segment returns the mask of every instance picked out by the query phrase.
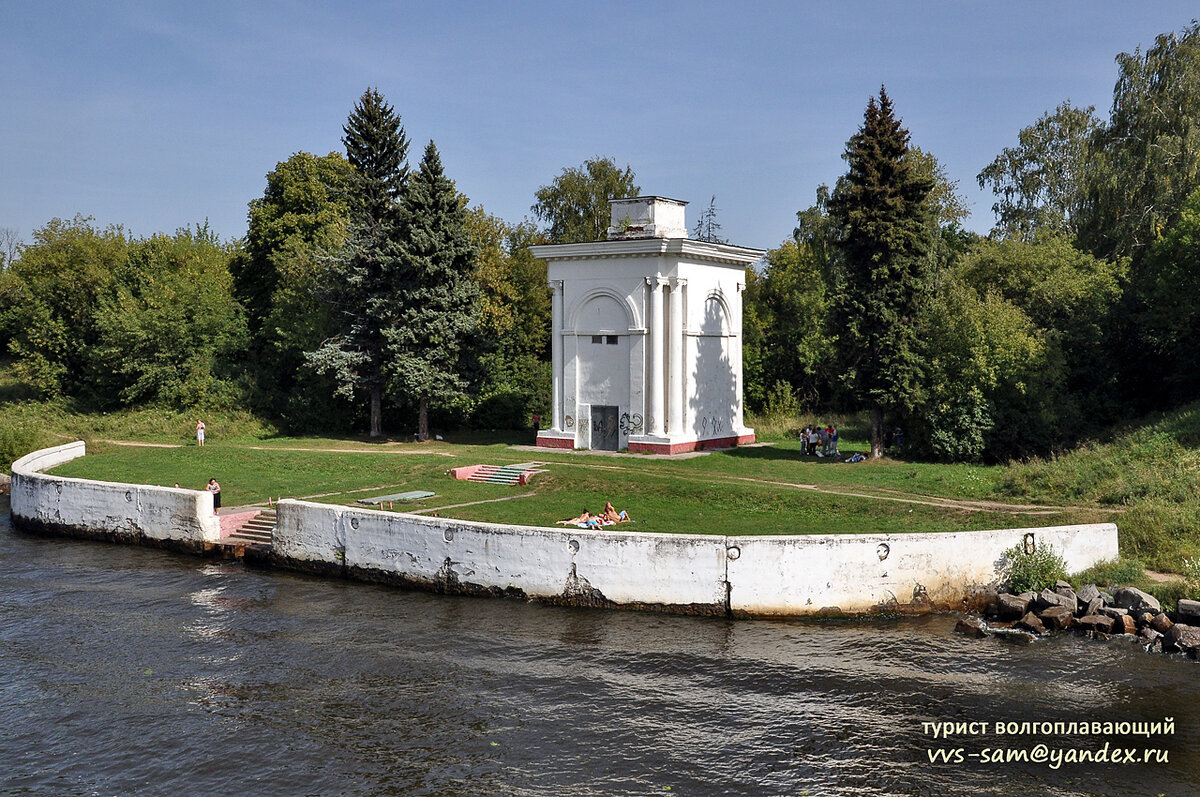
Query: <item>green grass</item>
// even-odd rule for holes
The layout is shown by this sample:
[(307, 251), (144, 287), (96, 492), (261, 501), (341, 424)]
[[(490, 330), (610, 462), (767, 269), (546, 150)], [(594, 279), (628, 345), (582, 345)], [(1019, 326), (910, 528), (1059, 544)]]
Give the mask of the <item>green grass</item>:
[[(90, 456), (58, 469), (62, 474), (109, 480), (201, 488), (211, 476), (221, 481), (225, 506), (263, 503), (269, 498), (319, 496), (315, 500), (352, 505), (353, 499), (421, 489), (437, 492), (435, 498), (403, 505), (403, 509), (429, 509), (467, 519), (539, 525), (602, 507), (606, 499), (629, 511), (637, 522), (617, 528), (650, 531), (737, 534), (945, 531), (1109, 521), (1119, 523), (1123, 555), (1155, 569), (1179, 572), (1185, 557), (1200, 556), (1200, 403), (1128, 424), (1099, 440), (1054, 457), (1003, 466), (943, 465), (886, 459), (853, 464), (800, 455), (794, 432), (807, 421), (838, 422), (843, 455), (868, 449), (861, 417), (828, 415), (794, 420), (774, 418), (756, 430), (773, 445), (738, 449), (690, 459), (665, 460), (644, 456), (605, 457), (564, 452), (512, 450), (511, 445), (532, 443), (531, 432), (450, 432), (445, 442), (421, 444), (399, 439), (281, 437), (271, 425), (242, 412), (204, 413), (209, 443), (203, 450), (194, 446), (195, 413), (158, 408), (92, 414), (67, 401), (37, 402), (0, 361), (0, 467), (30, 450), (76, 439), (88, 440)], [(548, 469), (525, 488), (457, 482), (445, 473), (454, 466), (482, 463), (505, 464), (534, 460), (548, 462)], [(967, 501), (1045, 504), (1063, 509), (1047, 515), (976, 511), (903, 502), (930, 496)], [(106, 440), (140, 441), (181, 446), (177, 448), (117, 447)], [(439, 507), (514, 496), (520, 498), (443, 510)]]
[(1057, 500), (1119, 509), (1113, 519), (1120, 527), (1122, 553), (1156, 569), (1179, 572), (1184, 558), (1200, 556), (1200, 402), (1166, 413), (1157, 414), (1114, 430), (1105, 441), (1091, 442), (1054, 457), (1010, 465), (997, 474), (997, 491), (1004, 497), (1038, 501)]
[[(90, 444), (89, 456), (57, 468), (54, 473), (85, 478), (201, 488), (213, 476), (222, 484), (225, 506), (263, 503), (270, 497), (313, 497), (319, 501), (348, 504), (359, 498), (420, 489), (434, 491), (437, 495), (396, 509), (431, 509), (463, 519), (546, 526), (584, 510), (599, 511), (607, 499), (631, 514), (635, 522), (617, 527), (624, 530), (729, 534), (844, 533), (969, 530), (1086, 521), (1089, 516), (1076, 510), (1044, 517), (964, 510), (891, 500), (893, 483), (912, 489), (947, 488), (954, 476), (937, 477), (934, 467), (894, 463), (839, 464), (801, 456), (784, 443), (773, 457), (747, 455), (753, 450), (722, 452), (680, 461), (635, 456), (609, 457), (513, 450), (505, 444), (473, 445), (452, 443), (367, 445), (343, 439), (280, 439), (245, 444), (211, 442), (202, 449), (192, 445), (174, 448), (120, 446), (101, 442)], [(478, 463), (505, 464), (533, 460), (548, 463), (526, 488), (458, 482), (447, 473), (453, 467)], [(805, 486), (862, 495), (827, 494)], [(464, 503), (474, 504), (443, 511), (439, 508)], [(517, 496), (514, 500), (474, 503)]]

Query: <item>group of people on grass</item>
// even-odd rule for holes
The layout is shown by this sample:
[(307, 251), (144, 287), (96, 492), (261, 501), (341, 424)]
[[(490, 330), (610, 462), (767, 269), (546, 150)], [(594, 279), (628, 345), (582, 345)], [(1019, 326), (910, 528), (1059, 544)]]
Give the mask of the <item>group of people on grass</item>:
[(584, 509), (578, 517), (557, 521), (557, 524), (578, 526), (582, 528), (597, 529), (606, 526), (631, 521), (628, 512), (624, 510), (617, 511), (611, 502), (606, 502), (603, 512), (596, 514)]
[(813, 455), (822, 457), (839, 455), (838, 448), (839, 434), (836, 426), (830, 425), (823, 428), (818, 425), (808, 425), (801, 433), (802, 455)]

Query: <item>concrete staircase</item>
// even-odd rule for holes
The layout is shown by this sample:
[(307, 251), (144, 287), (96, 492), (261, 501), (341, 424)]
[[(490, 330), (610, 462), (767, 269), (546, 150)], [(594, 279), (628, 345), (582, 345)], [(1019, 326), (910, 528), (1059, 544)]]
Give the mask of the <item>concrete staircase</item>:
[(228, 544), (270, 547), (272, 543), (272, 534), (276, 524), (276, 510), (268, 509), (260, 512), (241, 525), (221, 541)]
[(546, 471), (536, 468), (540, 463), (521, 463), (519, 464), (498, 466), (494, 465), (479, 465), (462, 468), (457, 468), (452, 471), (456, 479), (463, 479), (474, 482), (509, 485), (526, 485), (532, 476)]

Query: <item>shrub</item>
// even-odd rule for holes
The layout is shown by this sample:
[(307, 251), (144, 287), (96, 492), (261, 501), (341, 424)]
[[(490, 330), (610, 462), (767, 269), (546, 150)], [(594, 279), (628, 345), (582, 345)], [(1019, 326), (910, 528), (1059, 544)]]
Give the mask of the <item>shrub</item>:
[(1147, 576), (1144, 567), (1141, 562), (1135, 559), (1123, 558), (1101, 562), (1075, 575), (1071, 580), (1075, 585), (1082, 585), (1090, 583), (1102, 586), (1131, 586), (1145, 590), (1153, 583)]
[(1200, 598), (1200, 557), (1191, 557), (1183, 560), (1181, 569), (1185, 588), (1188, 596), (1193, 599)]
[(764, 406), (763, 415), (782, 420), (792, 420), (800, 413), (801, 403), (791, 384), (785, 381), (778, 380), (768, 392)]
[(1056, 581), (1067, 577), (1066, 564), (1062, 556), (1050, 545), (1037, 545), (1029, 552), (1022, 545), (1017, 545), (1004, 551), (1004, 572), (1006, 584), (1012, 593), (1034, 591), (1053, 586)]
[(47, 437), (32, 424), (21, 421), (10, 421), (0, 420), (0, 471), (7, 473), (13, 461), (48, 444)]

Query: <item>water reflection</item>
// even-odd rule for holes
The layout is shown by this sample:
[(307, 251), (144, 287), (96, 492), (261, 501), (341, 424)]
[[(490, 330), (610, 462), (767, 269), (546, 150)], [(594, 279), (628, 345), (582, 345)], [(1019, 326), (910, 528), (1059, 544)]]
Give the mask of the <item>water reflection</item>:
[[(859, 623), (735, 622), (719, 619), (549, 608), (508, 601), (451, 598), (260, 571), (135, 548), (32, 538), (10, 533), (0, 525), (0, 719), (8, 765), (0, 791), (119, 794), (212, 793), (580, 794), (1053, 795), (1195, 794), (1200, 786), (1200, 672), (1192, 661), (1143, 654), (1135, 645), (1062, 637), (1021, 648), (953, 634), (953, 618), (935, 617)], [(1115, 768), (930, 764), (922, 721), (1160, 720), (1166, 715), (1177, 719), (1168, 765)], [(998, 740), (965, 739), (968, 752)], [(1016, 738), (1008, 745), (1057, 740)]]

